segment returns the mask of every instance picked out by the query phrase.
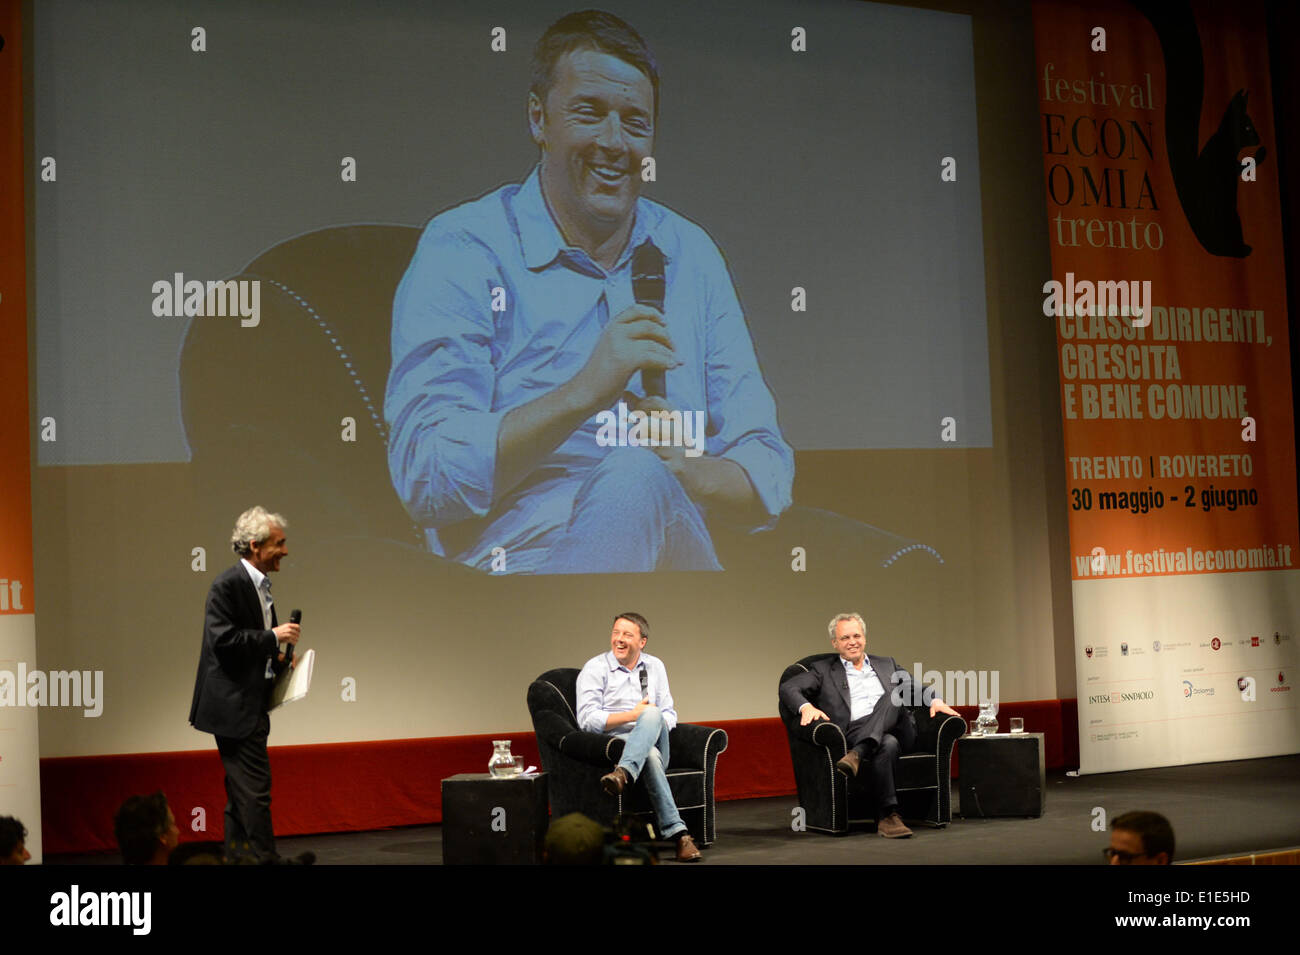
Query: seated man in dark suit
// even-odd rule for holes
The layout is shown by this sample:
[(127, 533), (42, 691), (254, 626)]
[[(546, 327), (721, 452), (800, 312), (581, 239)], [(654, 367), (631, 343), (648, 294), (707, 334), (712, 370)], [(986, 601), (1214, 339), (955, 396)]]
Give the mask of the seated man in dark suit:
[[(904, 705), (911, 704), (917, 691), (908, 672), (896, 664), (893, 658), (868, 655), (865, 651), (865, 624), (860, 614), (838, 614), (828, 625), (832, 643), (841, 657), (817, 662), (806, 673), (782, 683), (779, 695), (786, 706), (800, 714), (801, 726), (825, 718), (844, 729), (849, 752), (836, 764), (839, 771), (849, 776), (856, 776), (863, 761), (869, 763), (880, 836), (902, 838), (912, 835), (901, 819), (893, 780), (900, 755), (914, 750), (917, 731), (912, 713)], [(931, 717), (938, 712), (960, 715), (936, 696), (933, 687), (926, 687), (918, 693), (921, 703), (929, 705)]]

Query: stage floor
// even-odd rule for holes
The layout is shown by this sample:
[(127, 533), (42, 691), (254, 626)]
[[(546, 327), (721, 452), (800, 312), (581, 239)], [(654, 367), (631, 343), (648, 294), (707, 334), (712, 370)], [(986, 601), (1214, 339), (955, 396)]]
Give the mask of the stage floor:
[[(1300, 755), (1075, 777), (1059, 773), (1049, 775), (1046, 812), (1041, 818), (965, 819), (957, 815), (946, 830), (918, 828), (909, 840), (885, 840), (867, 828), (839, 837), (791, 830), (795, 796), (718, 803), (717, 842), (703, 855), (707, 863), (734, 865), (813, 864), (1102, 864), (1101, 849), (1108, 845), (1108, 833), (1092, 829), (1097, 807), (1105, 811), (1107, 826), (1111, 817), (1137, 808), (1160, 811), (1171, 820), (1177, 839), (1176, 862), (1300, 847)], [(442, 832), (439, 824), (366, 832), (279, 838), (276, 849), (286, 857), (314, 850), (321, 865), (441, 865)], [(115, 864), (115, 854), (46, 857), (46, 864)], [(959, 807), (958, 793), (954, 790), (953, 805)], [(718, 772), (726, 772), (725, 757)]]

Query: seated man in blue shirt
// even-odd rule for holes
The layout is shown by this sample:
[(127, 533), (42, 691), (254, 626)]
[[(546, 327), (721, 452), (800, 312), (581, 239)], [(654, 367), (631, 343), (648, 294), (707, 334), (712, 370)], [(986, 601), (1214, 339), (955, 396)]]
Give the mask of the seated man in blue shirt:
[[(910, 674), (891, 658), (865, 654), (865, 623), (858, 613), (834, 616), (828, 626), (832, 644), (839, 653), (839, 658), (817, 661), (807, 672), (780, 684), (781, 701), (792, 711), (799, 712), (801, 725), (827, 719), (843, 728), (849, 749), (835, 767), (845, 775), (856, 776), (863, 761), (869, 763), (872, 776), (872, 794), (876, 804), (879, 835), (889, 838), (905, 838), (912, 834), (901, 819), (894, 782), (899, 757), (915, 748), (917, 730), (912, 712), (904, 707), (914, 699), (915, 690)], [(938, 712), (960, 716), (935, 694), (933, 687), (927, 686), (919, 694), (923, 704), (928, 705), (931, 718)]]
[(664, 771), (669, 762), (669, 733), (678, 722), (664, 665), (658, 658), (642, 652), (648, 638), (648, 623), (642, 615), (628, 611), (615, 619), (611, 636), (611, 651), (590, 659), (578, 676), (576, 690), (578, 726), (585, 731), (626, 735), (622, 757), (614, 771), (601, 779), (603, 788), (615, 796), (643, 775), (662, 838), (677, 840), (677, 861), (697, 861), (701, 855), (679, 814)]
[[(720, 569), (706, 518), (746, 529), (769, 527), (790, 504), (794, 454), (783, 438), (723, 256), (703, 229), (640, 194), (645, 161), (651, 162), (658, 111), (658, 73), (653, 55), (635, 29), (609, 13), (586, 11), (567, 15), (547, 29), (535, 50), (527, 116), (541, 161), (525, 180), (439, 214), (427, 226), (394, 298), (391, 369), (385, 401), (390, 472), (397, 492), (433, 551), (487, 571), (539, 573)], [(663, 255), (663, 308), (636, 303), (632, 260), (648, 250)], [(652, 430), (644, 427), (649, 414), (666, 414)]]

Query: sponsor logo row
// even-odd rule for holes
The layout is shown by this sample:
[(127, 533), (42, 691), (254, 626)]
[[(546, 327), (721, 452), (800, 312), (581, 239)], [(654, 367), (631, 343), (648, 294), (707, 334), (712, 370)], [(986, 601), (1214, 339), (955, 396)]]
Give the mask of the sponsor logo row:
[[(1098, 705), (1128, 703), (1144, 703), (1154, 701), (1157, 697), (1156, 689), (1142, 689), (1104, 692), (1089, 694), (1087, 698), (1088, 705)], [(1223, 686), (1184, 678), (1179, 683), (1179, 694), (1185, 701), (1203, 697), (1214, 697), (1219, 691), (1227, 692)], [(1258, 685), (1255, 677), (1243, 674), (1236, 679), (1235, 689), (1246, 702), (1255, 700)], [(1292, 690), (1286, 671), (1280, 670), (1276, 672), (1276, 680), (1268, 686), (1268, 693), (1286, 693)]]
[[(1216, 651), (1236, 645), (1257, 648), (1264, 646), (1268, 641), (1268, 637), (1252, 636), (1226, 640), (1217, 636), (1196, 644), (1192, 641), (1166, 642), (1155, 640), (1149, 646), (1149, 653), (1171, 652), (1195, 646), (1201, 649), (1207, 648)], [(1095, 645), (1090, 644), (1083, 647), (1087, 659), (1101, 659), (1110, 656), (1110, 647), (1106, 645)], [(1279, 646), (1291, 640), (1291, 635), (1275, 631), (1272, 636), (1272, 645)], [(1132, 648), (1132, 655), (1141, 655), (1148, 652), (1146, 643), (1135, 643)], [(1130, 656), (1130, 642), (1120, 642), (1119, 647), (1120, 656)]]

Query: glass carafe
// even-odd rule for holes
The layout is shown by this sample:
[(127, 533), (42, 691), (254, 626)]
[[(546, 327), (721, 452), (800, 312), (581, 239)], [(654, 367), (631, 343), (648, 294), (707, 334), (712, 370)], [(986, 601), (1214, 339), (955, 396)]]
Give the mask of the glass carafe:
[(982, 735), (989, 735), (996, 734), (999, 729), (997, 718), (998, 707), (996, 703), (986, 701), (981, 703), (977, 720), (977, 725)]
[(495, 778), (500, 778), (518, 775), (519, 768), (510, 750), (511, 740), (493, 740), (494, 750), (489, 763), (488, 770), (490, 775)]

